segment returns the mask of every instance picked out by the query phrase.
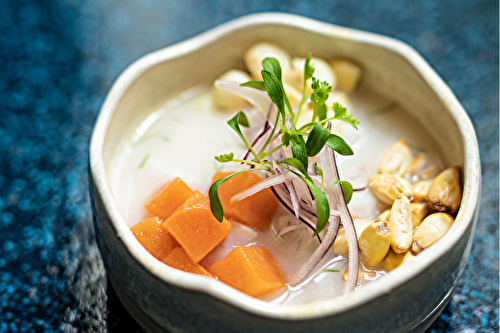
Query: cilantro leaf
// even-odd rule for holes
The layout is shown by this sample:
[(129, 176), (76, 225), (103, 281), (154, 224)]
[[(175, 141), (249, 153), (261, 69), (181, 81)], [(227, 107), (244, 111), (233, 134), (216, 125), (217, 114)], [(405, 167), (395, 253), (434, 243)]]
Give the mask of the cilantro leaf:
[(358, 129), (356, 125), (360, 124), (359, 123), (355, 118), (351, 118), (354, 116), (347, 114), (346, 108), (345, 108), (340, 104), (336, 101), (333, 105), (334, 116), (333, 119), (337, 119), (345, 122), (350, 124), (352, 126), (357, 130)]
[(306, 144), (306, 151), (308, 156), (314, 156), (318, 154), (321, 150), (329, 138), (330, 134), (330, 131), (316, 122), (313, 126), (313, 128), (309, 134)]
[(250, 87), (256, 89), (264, 91), (266, 91), (265, 86), (263, 81), (259, 80), (253, 80), (243, 83), (241, 83), (240, 86), (246, 87)]

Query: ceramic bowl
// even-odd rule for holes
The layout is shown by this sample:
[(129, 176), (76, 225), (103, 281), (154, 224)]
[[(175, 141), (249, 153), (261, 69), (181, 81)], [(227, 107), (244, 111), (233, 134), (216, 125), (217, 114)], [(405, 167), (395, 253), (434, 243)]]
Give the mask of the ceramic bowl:
[[(90, 148), (90, 188), (97, 240), (110, 281), (118, 296), (133, 317), (149, 332), (365, 332), (422, 331), (429, 326), (445, 306), (461, 276), (469, 253), (477, 219), (480, 190), (480, 166), (477, 142), (473, 127), (464, 109), (446, 84), (417, 52), (406, 44), (388, 37), (341, 27), (289, 14), (263, 13), (237, 19), (188, 40), (144, 56), (125, 70), (113, 85), (103, 105), (95, 125)], [(392, 273), (357, 290), (333, 299), (302, 305), (275, 305), (245, 295), (217, 281), (174, 270), (151, 257), (134, 238), (117, 205), (109, 180), (114, 171), (111, 161), (123, 143), (146, 117), (176, 95), (201, 83), (209, 83), (229, 68), (243, 68), (242, 54), (251, 44), (264, 40), (278, 44), (293, 54), (306, 54), (310, 51), (316, 56), (349, 58), (364, 67), (363, 85), (400, 103), (431, 133), (443, 152), (446, 165), (462, 165), (464, 189), (461, 207), (454, 223), (446, 235), (433, 246), (433, 251), (423, 251), (418, 258)]]

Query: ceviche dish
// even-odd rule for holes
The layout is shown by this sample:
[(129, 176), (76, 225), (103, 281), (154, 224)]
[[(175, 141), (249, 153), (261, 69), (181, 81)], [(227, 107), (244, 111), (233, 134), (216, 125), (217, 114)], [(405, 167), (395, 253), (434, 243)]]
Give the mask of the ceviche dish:
[(455, 165), (445, 165), (431, 135), (397, 103), (364, 88), (359, 84), (363, 76), (362, 66), (347, 58), (323, 59), (309, 53), (297, 58), (273, 43), (259, 42), (248, 48), (243, 59), (246, 68), (229, 70), (208, 85), (196, 86), (171, 100), (143, 121), (114, 163), (118, 171), (109, 177), (116, 200), (133, 235), (150, 255), (172, 268), (214, 279), (252, 297), (278, 304), (301, 304), (335, 297), (359, 288), (388, 274), (398, 274), (408, 261), (419, 260), (420, 252), (433, 250), (433, 244), (446, 234), (453, 222), (460, 205), (462, 193), (462, 169)]

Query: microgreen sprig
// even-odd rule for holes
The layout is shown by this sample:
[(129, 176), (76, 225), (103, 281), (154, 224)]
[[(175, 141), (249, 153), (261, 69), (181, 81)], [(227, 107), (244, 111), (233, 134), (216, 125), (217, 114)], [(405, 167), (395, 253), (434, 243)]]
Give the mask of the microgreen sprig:
[[(304, 82), (301, 101), (295, 113), (293, 110), (282, 83), (282, 71), (279, 61), (274, 58), (265, 58), (262, 62), (262, 81), (256, 80), (247, 82), (240, 85), (265, 91), (276, 106), (278, 110), (275, 123), (262, 148), (257, 153), (245, 137), (240, 126), (248, 127), (249, 123), (245, 114), (241, 111), (228, 121), (228, 125), (235, 131), (253, 156), (242, 159), (235, 159), (232, 152), (214, 157), (219, 163), (238, 162), (251, 165), (252, 169), (236, 172), (213, 183), (209, 190), (210, 206), (214, 216), (221, 222), (223, 218), (223, 211), (218, 194), (218, 187), (226, 180), (238, 174), (252, 170), (263, 170), (274, 174), (273, 165), (293, 173), (307, 185), (315, 201), (317, 221), (314, 237), (327, 225), (330, 214), (330, 207), (326, 196), (335, 184), (340, 184), (347, 203), (351, 200), (353, 190), (352, 186), (348, 181), (339, 180), (329, 185), (328, 189), (324, 189), (323, 171), (315, 164), (316, 174), (322, 178), (320, 188), (313, 182), (308, 172), (309, 157), (314, 157), (326, 146), (342, 155), (352, 155), (353, 151), (344, 139), (330, 131), (325, 125), (328, 121), (339, 120), (351, 124), (356, 130), (359, 122), (355, 119), (337, 101), (333, 105), (334, 116), (328, 119), (326, 102), (332, 87), (325, 81), (321, 82), (313, 76), (315, 68), (311, 62), (311, 54), (307, 54), (304, 69)], [(304, 125), (299, 129), (295, 127), (305, 102), (310, 97), (313, 113), (311, 122)], [(292, 156), (273, 163), (265, 158), (278, 150), (290, 146)], [(280, 137), (280, 143), (270, 151), (266, 152), (266, 147)], [(305, 90), (310, 79), (311, 81), (312, 94), (308, 97)]]

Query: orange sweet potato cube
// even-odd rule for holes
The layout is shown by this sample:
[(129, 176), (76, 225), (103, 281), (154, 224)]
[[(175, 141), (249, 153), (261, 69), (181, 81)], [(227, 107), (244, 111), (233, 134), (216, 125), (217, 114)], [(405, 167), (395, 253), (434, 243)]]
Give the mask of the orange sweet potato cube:
[(145, 249), (158, 260), (163, 260), (168, 253), (174, 249), (177, 245), (174, 240), (162, 226), (162, 220), (156, 216), (152, 216), (143, 220), (130, 228), (133, 234)]
[(224, 258), (215, 263), (209, 270), (214, 275), (221, 281), (253, 297), (258, 297), (270, 292), (285, 287), (285, 281), (280, 272), (270, 251), (264, 248), (240, 246), (234, 249)]
[(151, 213), (159, 217), (164, 220), (170, 216), (185, 200), (193, 194), (193, 190), (190, 189), (181, 179), (177, 177), (172, 181), (162, 190), (156, 195), (154, 197), (150, 202), (146, 204), (146, 209)]
[(194, 263), (189, 257), (181, 247), (177, 247), (171, 251), (165, 258), (162, 262), (174, 268), (187, 272), (213, 277), (205, 268), (198, 263)]
[[(230, 202), (232, 197), (242, 191), (261, 181), (263, 179), (252, 172), (245, 172), (230, 178), (221, 184), (218, 191), (220, 200), (223, 207), (225, 217), (227, 218), (261, 230), (266, 229), (272, 220), (278, 206), (278, 202), (274, 194), (269, 187), (251, 196), (239, 201)], [(213, 182), (229, 175), (230, 173), (217, 172), (213, 178)]]
[(231, 229), (231, 225), (225, 218), (221, 223), (216, 219), (211, 212), (208, 199), (198, 191), (196, 191), (166, 220), (163, 225), (185, 251), (193, 262), (197, 263), (202, 259), (228, 235)]

